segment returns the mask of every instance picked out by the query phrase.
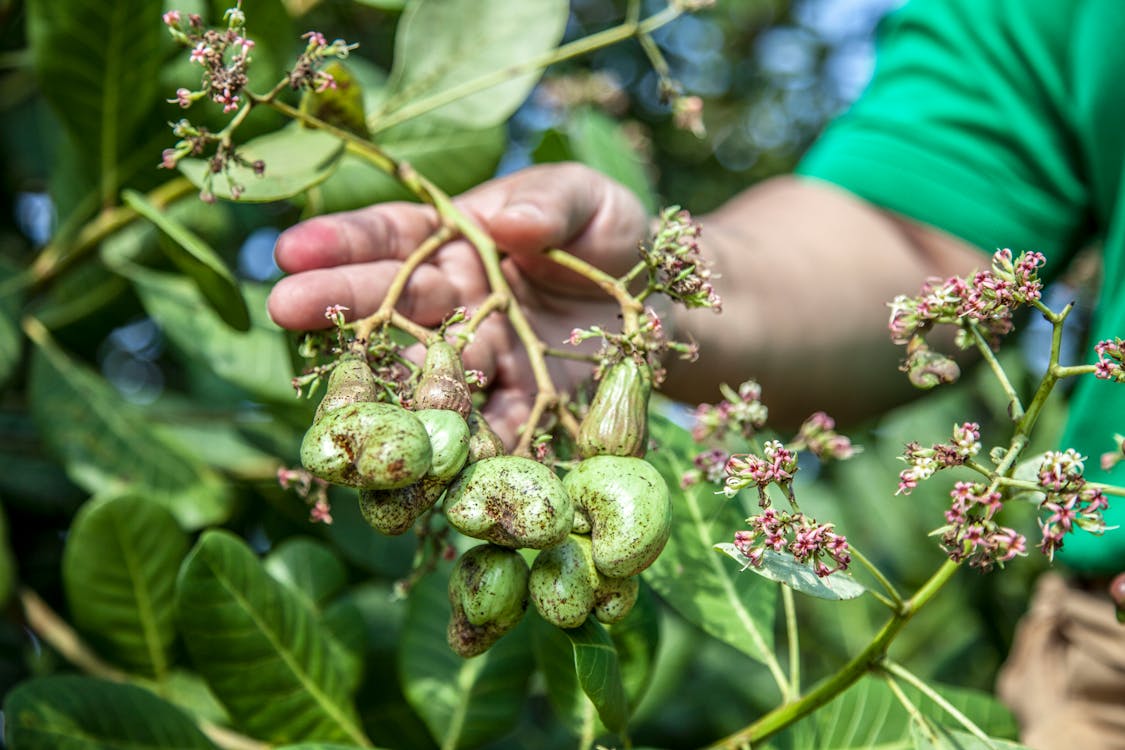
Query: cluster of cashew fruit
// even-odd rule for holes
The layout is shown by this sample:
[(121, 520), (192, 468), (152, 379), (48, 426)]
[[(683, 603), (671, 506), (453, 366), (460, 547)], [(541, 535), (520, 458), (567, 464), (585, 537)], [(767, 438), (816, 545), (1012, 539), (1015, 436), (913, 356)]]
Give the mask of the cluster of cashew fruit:
[[(575, 440), (579, 459), (561, 480), (550, 467), (529, 458), (505, 454), (503, 444), (474, 408), (458, 352), (444, 340), (430, 344), (410, 409), (378, 400), (381, 390), (363, 354), (345, 353), (330, 374), (327, 392), (301, 445), (301, 460), (307, 470), (328, 482), (358, 488), (361, 511), (370, 525), (384, 534), (402, 534), (444, 497), (442, 510), (450, 526), (468, 537), (485, 541), (459, 557), (448, 584), (452, 615), (448, 631), (449, 646), (464, 657), (480, 654), (517, 625), (531, 601), (545, 620), (561, 628), (579, 627), (591, 614), (607, 625), (623, 619), (638, 598), (638, 575), (658, 557), (670, 534), (671, 507), (668, 488), (660, 474), (642, 458), (647, 446), (647, 409), (652, 377), (648, 365), (627, 356), (607, 367)], [(530, 567), (519, 550), (539, 550)]]

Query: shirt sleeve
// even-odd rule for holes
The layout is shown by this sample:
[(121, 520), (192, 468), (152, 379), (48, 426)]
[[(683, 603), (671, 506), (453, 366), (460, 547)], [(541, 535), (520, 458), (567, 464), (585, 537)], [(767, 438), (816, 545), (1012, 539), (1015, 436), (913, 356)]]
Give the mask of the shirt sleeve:
[(1069, 41), (1077, 1), (1068, 0), (914, 0), (886, 18), (880, 28), (874, 77), (859, 100), (825, 131), (799, 165), (797, 173), (832, 182), (877, 205), (951, 233), (989, 252), (1000, 247), (1042, 251), (1054, 259), (1063, 259), (1089, 238), (1090, 204), (1073, 126), (1068, 77)]

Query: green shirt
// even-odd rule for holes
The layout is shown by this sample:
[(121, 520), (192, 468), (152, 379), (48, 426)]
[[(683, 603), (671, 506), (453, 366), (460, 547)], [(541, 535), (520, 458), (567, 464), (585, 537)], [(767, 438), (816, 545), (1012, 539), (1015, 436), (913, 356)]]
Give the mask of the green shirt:
[[(830, 126), (800, 164), (797, 172), (833, 182), (874, 203), (953, 234), (989, 252), (1001, 247), (1044, 252), (1048, 259), (1047, 273), (1058, 273), (1075, 251), (1095, 240), (1103, 244), (1105, 277), (1094, 319), (1086, 362), (1094, 362), (1093, 342), (1125, 334), (1125, 194), (1121, 189), (1125, 155), (1125, 1), (1104, 0), (914, 0), (886, 18), (881, 28), (875, 74), (866, 92), (847, 113)], [(1085, 376), (1078, 379), (1062, 444), (1087, 455), (1086, 478), (1125, 484), (1125, 463), (1107, 473), (1100, 468), (1099, 456), (1115, 448), (1114, 433), (1125, 433), (1125, 386)], [(1074, 567), (1094, 574), (1125, 571), (1125, 527), (1097, 537), (1081, 531), (1069, 535), (1058, 558)], [(1125, 498), (1111, 498), (1106, 523), (1125, 526)]]

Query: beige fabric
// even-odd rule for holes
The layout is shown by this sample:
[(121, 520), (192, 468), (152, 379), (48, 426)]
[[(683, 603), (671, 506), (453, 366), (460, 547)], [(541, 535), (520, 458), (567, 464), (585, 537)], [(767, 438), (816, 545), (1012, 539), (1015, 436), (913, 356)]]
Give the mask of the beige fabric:
[(1015, 714), (1022, 728), (1021, 741), (1034, 750), (1125, 750), (1125, 626), (1116, 621), (1114, 607), (1108, 597), (1069, 587), (1061, 575), (1049, 574), (1039, 579), (1029, 612), (1018, 628), (1012, 650), (996, 684), (999, 696)]

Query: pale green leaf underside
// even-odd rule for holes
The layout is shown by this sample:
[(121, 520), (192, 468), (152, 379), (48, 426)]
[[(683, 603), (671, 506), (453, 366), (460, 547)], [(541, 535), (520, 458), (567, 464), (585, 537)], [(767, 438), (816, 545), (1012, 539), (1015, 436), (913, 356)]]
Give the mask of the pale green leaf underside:
[(841, 572), (837, 572), (826, 578), (819, 578), (808, 565), (798, 563), (790, 556), (766, 550), (760, 567), (752, 565), (749, 559), (738, 550), (732, 543), (724, 542), (715, 545), (715, 549), (736, 561), (742, 566), (741, 572), (752, 572), (774, 582), (783, 584), (801, 593), (818, 598), (833, 600), (845, 600), (857, 598), (866, 591), (864, 586), (849, 576)]

